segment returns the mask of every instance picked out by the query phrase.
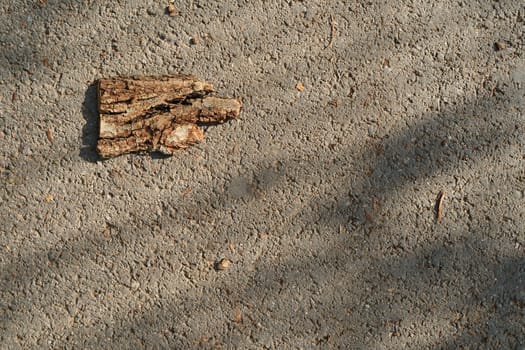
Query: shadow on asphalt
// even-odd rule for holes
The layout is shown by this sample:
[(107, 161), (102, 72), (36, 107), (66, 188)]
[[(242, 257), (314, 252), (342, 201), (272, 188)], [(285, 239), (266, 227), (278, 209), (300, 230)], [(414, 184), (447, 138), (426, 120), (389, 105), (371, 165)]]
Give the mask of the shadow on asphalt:
[[(315, 259), (279, 257), (275, 262), (259, 266), (244, 280), (226, 285), (218, 278), (207, 292), (223, 294), (224, 305), (211, 304), (205, 297), (189, 296), (195, 286), (189, 285), (177, 299), (152, 302), (147, 310), (130, 308), (130, 314), (118, 314), (109, 322), (94, 320), (103, 326), (92, 332), (73, 328), (63, 347), (78, 344), (98, 348), (103, 338), (106, 347), (167, 346), (167, 342), (190, 348), (195, 346), (195, 335), (186, 333), (192, 326), (178, 322), (189, 314), (199, 315), (195, 319), (206, 320), (212, 314), (227, 314), (239, 305), (245, 316), (241, 324), (228, 319), (220, 328), (232, 337), (226, 347), (246, 346), (246, 338), (255, 334), (270, 345), (285, 326), (293, 328), (297, 336), (318, 334), (311, 344), (321, 347), (363, 347), (364, 335), (377, 341), (364, 344), (367, 349), (388, 342), (392, 343), (406, 332), (417, 332), (418, 327), (458, 329), (453, 339), (428, 334), (427, 348), (510, 348), (525, 344), (524, 316), (525, 304), (525, 260), (521, 257), (498, 257), (487, 252), (497, 251), (499, 235), (516, 235), (520, 233), (502, 230), (504, 218), (489, 216), (473, 225), (468, 217), (458, 218), (466, 223), (459, 230), (445, 223), (434, 231), (439, 241), (425, 241), (415, 251), (403, 241), (403, 237), (384, 237), (393, 227), (380, 211), (374, 212), (374, 201), (384, 202), (410, 184), (441, 174), (452, 174), (470, 169), (493, 152), (510, 147), (509, 138), (525, 130), (506, 111), (507, 96), (496, 95), (469, 101), (460, 107), (426, 115), (422, 122), (407, 126), (405, 131), (387, 138), (371, 140), (370, 151), (357, 157), (359, 164), (344, 164), (346, 149), (334, 151), (320, 150), (322, 161), (278, 159), (280, 180), (284, 181), (291, 172), (303, 186), (313, 170), (328, 167), (331, 172), (353, 172), (354, 166), (364, 170), (357, 178), (332, 179), (335, 187), (322, 189), (319, 195), (286, 220), (286, 227), (298, 226), (298, 239), (303, 233), (327, 235), (326, 242), (336, 241), (337, 245), (322, 247)], [(134, 221), (112, 223), (113, 235), (109, 241), (96, 230), (87, 233), (84, 240), (67, 242), (51, 250), (32, 255), (23, 255), (0, 272), (3, 292), (15, 295), (31, 289), (33, 281), (43, 274), (58, 276), (73, 265), (84, 265), (77, 257), (96, 262), (109, 246), (118, 247), (124, 260), (127, 245), (132, 236), (154, 230), (149, 218), (153, 216), (153, 208)], [(81, 159), (90, 162), (101, 160), (95, 149), (98, 131), (96, 89), (94, 83), (86, 90), (82, 111), (85, 121), (82, 131)], [(176, 214), (202, 221), (225, 209), (226, 193), (208, 198), (209, 191), (200, 191), (193, 200), (195, 205), (180, 204)], [(261, 197), (280, 183), (268, 181), (261, 185), (266, 169), (249, 175)], [(0, 327), (5, 330), (16, 315), (17, 306), (0, 304)], [(9, 54), (9, 61), (25, 62), (33, 56), (27, 46)], [(178, 221), (166, 218), (156, 239), (173, 239), (166, 230)], [(296, 286), (312, 291), (309, 300), (297, 300)], [(248, 214), (241, 224), (256, 226), (259, 213)], [(113, 281), (115, 288), (124, 283), (107, 271), (100, 278)], [(340, 276), (341, 286), (325, 285), (329, 275)], [(338, 288), (348, 289), (347, 299), (336, 299), (333, 293)], [(75, 289), (75, 281), (61, 281), (59, 288)], [(258, 197), (236, 198), (241, 208)], [(384, 256), (366, 256), (379, 245)], [(169, 206), (173, 198), (168, 194), (159, 194)], [(206, 346), (213, 347), (214, 338), (209, 338)], [(373, 165), (368, 172), (365, 168), (371, 158)], [(286, 228), (266, 227), (283, 233)], [(53, 286), (48, 286), (48, 293), (57, 293)], [(287, 325), (272, 320), (289, 320)], [(262, 328), (257, 322), (267, 319)], [(345, 235), (338, 232), (343, 225)], [(432, 200), (436, 193), (427, 193)]]
[[(85, 0), (80, 7), (78, 0), (57, 0), (53, 1), (28, 1), (20, 3), (12, 3), (8, 8), (4, 16), (18, 17), (17, 26), (2, 33), (3, 42), (12, 42), (16, 45), (5, 45), (0, 53), (0, 75), (5, 72), (31, 71), (33, 74), (40, 70), (44, 70), (51, 60), (58, 56), (57, 52), (62, 48), (54, 45), (49, 45), (43, 48), (36, 48), (43, 35), (49, 35), (48, 31), (52, 31), (54, 27), (66, 21), (70, 23), (74, 21), (84, 22), (91, 17), (96, 15), (93, 11), (97, 0)], [(32, 32), (32, 28), (43, 24), (49, 29), (37, 36)], [(74, 64), (74, 62), (63, 62), (67, 65)]]
[(96, 150), (96, 146), (98, 138), (99, 118), (98, 119), (97, 93), (96, 82), (93, 82), (88, 88), (85, 93), (82, 108), (82, 113), (85, 120), (85, 124), (82, 129), (82, 147), (80, 150), (80, 157), (86, 161), (91, 162), (95, 162), (103, 160)]
[[(386, 343), (396, 344), (396, 338), (411, 332), (417, 333), (418, 327), (457, 329), (457, 336), (451, 339), (432, 334), (428, 335), (428, 348), (489, 347), (511, 348), (525, 342), (522, 318), (525, 302), (525, 260), (518, 257), (490, 258), (486, 251), (497, 250), (500, 218), (491, 218), (492, 223), (481, 221), (474, 225), (464, 218), (466, 230), (446, 223), (434, 230), (439, 241), (428, 241), (413, 249), (395, 237), (383, 237), (390, 231), (399, 235), (378, 212), (372, 223), (362, 207), (373, 207), (373, 199), (385, 200), (411, 183), (443, 173), (452, 173), (472, 168), (492, 152), (510, 147), (509, 138), (522, 131), (523, 126), (503, 112), (508, 106), (507, 97), (518, 97), (518, 91), (513, 91), (514, 96), (493, 96), (477, 99), (455, 109), (428, 115), (422, 122), (410, 126), (401, 134), (374, 141), (369, 152), (358, 157), (364, 164), (373, 159), (373, 172), (362, 173), (359, 181), (352, 183), (351, 178), (335, 179), (326, 184), (333, 190), (321, 193), (287, 221), (284, 227), (273, 227), (277, 232), (285, 232), (287, 228), (298, 227), (297, 239), (306, 233), (337, 244), (323, 247), (315, 253), (317, 257), (293, 258), (281, 257), (272, 263), (260, 266), (237, 283), (225, 284), (218, 278), (206, 293), (218, 293), (225, 305), (212, 304), (207, 298), (190, 296), (193, 286), (188, 286), (177, 300), (159, 300), (145, 309), (130, 310), (134, 315), (119, 314), (102, 330), (87, 333), (74, 329), (65, 344), (97, 345), (105, 337), (106, 344), (123, 347), (180, 345), (193, 348), (196, 335), (187, 333), (191, 326), (178, 324), (181, 315), (192, 314), (203, 320), (210, 314), (228, 314), (240, 306), (244, 316), (242, 324), (228, 319), (220, 328), (231, 337), (224, 346), (246, 346), (245, 337), (257, 332), (256, 340), (270, 345), (285, 325), (271, 321), (286, 319), (298, 337), (318, 334), (311, 344), (321, 346), (375, 346)], [(109, 246), (120, 246), (124, 259), (126, 243), (132, 236), (154, 231), (149, 212), (135, 221), (112, 223), (113, 234), (109, 241), (96, 232), (88, 233), (85, 240), (67, 243), (53, 251), (23, 257), (2, 271), (3, 291), (11, 294), (28, 289), (39, 274), (58, 274), (61, 270), (78, 263), (76, 255), (96, 262)], [(340, 170), (351, 172), (354, 165), (341, 165), (337, 158), (345, 159), (343, 153), (324, 150), (318, 163), (280, 159), (282, 181), (290, 172), (306, 179), (313, 169), (332, 164)], [(201, 220), (225, 209), (226, 193), (207, 199), (208, 191), (201, 191), (193, 199), (195, 206), (182, 204), (177, 207), (177, 214)], [(93, 85), (87, 90), (83, 111), (86, 122), (83, 132), (83, 160), (96, 161), (96, 153), (92, 147), (96, 141), (96, 93)], [(1, 320), (3, 329), (9, 328), (10, 317), (16, 317), (16, 305), (7, 305)], [(167, 218), (162, 223), (156, 239), (173, 239), (162, 229), (178, 223)], [(297, 300), (296, 286), (311, 291), (310, 300)], [(279, 182), (268, 181), (260, 189), (260, 197), (275, 188)], [(259, 214), (254, 212), (242, 221), (247, 225), (257, 223)], [(340, 286), (326, 285), (330, 275), (339, 276)], [(236, 199), (244, 204), (258, 200), (256, 196)], [(333, 293), (340, 287), (348, 291), (339, 299)], [(326, 193), (338, 192), (338, 198), (323, 198)], [(367, 255), (379, 246), (382, 256)], [(252, 179), (265, 178), (263, 173), (253, 173)], [(110, 280), (116, 277), (107, 272), (102, 278)], [(338, 230), (342, 224), (347, 233), (342, 235)], [(339, 206), (350, 198), (351, 206)], [(125, 283), (115, 280), (115, 288)], [(208, 345), (220, 339), (209, 338)], [(164, 200), (169, 202), (173, 199), (166, 194)], [(375, 340), (365, 342), (364, 335)], [(258, 320), (268, 320), (262, 327)], [(429, 209), (426, 215), (430, 217), (434, 214)]]

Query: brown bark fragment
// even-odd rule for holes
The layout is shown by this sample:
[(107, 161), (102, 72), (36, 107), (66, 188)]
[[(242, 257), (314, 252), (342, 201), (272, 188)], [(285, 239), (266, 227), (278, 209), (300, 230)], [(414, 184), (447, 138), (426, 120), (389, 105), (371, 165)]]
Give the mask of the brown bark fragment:
[(217, 97), (213, 96), (214, 90), (213, 86), (190, 75), (171, 75), (158, 77), (148, 76), (119, 77), (98, 80), (98, 94), (100, 122), (97, 150), (102, 157), (111, 157), (126, 153), (141, 151), (159, 151), (171, 155), (178, 150), (186, 148), (199, 142), (204, 138), (204, 133), (197, 125), (222, 123), (239, 116), (242, 105), (239, 99)]
[(48, 128), (46, 132), (46, 137), (47, 135), (48, 141), (52, 144), (54, 144), (54, 137), (53, 130), (52, 128)]

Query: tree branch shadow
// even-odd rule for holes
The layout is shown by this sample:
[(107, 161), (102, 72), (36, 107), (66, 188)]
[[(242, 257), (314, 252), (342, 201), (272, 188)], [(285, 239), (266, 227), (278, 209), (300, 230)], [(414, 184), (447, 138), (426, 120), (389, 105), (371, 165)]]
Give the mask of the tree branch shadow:
[[(182, 269), (153, 264), (137, 267), (147, 274), (162, 270), (169, 277), (187, 283), (184, 287), (176, 287), (177, 293), (154, 300), (147, 299), (161, 279), (151, 279), (152, 284), (134, 289), (129, 280), (118, 277), (109, 285), (120, 293), (138, 293), (146, 306), (130, 305), (129, 314), (117, 313), (107, 322), (95, 323), (89, 330), (72, 328), (66, 332), (63, 345), (74, 344), (85, 347), (98, 344), (93, 339), (106, 338), (106, 344), (128, 348), (141, 347), (212, 347), (220, 345), (234, 347), (265, 346), (271, 348), (285, 343), (319, 347), (367, 347), (390, 343), (393, 348), (402, 346), (397, 339), (406, 334), (414, 334), (426, 348), (453, 348), (476, 345), (513, 346), (523, 341), (523, 319), (509, 317), (522, 311), (523, 259), (510, 256), (500, 261), (493, 261), (484, 253), (498, 243), (497, 234), (490, 244), (479, 241), (479, 236), (492, 229), (481, 222), (464, 230), (447, 221), (440, 229), (425, 229), (437, 238), (437, 242), (427, 241), (414, 246), (399, 243), (399, 237), (384, 237), (385, 230), (406, 236), (388, 224), (388, 218), (377, 218), (373, 223), (367, 220), (363, 203), (378, 198), (389, 199), (416, 181), (424, 181), (438, 174), (460, 172), (474, 166), (494, 150), (508, 151), (508, 137), (514, 137), (521, 126), (501, 111), (508, 103), (496, 96), (489, 98), (483, 97), (453, 111), (430, 115), (400, 134), (381, 140), (382, 152), (373, 147), (356, 158), (362, 163), (344, 165), (350, 175), (319, 185), (319, 193), (289, 215), (281, 227), (273, 227), (267, 238), (258, 238), (258, 244), (269, 249), (254, 264), (254, 271), (244, 272), (242, 259), (224, 280), (213, 268), (192, 262)], [(251, 210), (249, 205), (263, 200), (293, 175), (301, 187), (309, 185), (311, 169), (321, 168), (335, 174), (351, 149), (345, 149), (335, 153), (328, 148), (321, 151), (317, 160), (297, 161), (278, 159), (278, 169), (262, 168), (250, 175), (254, 189), (232, 199), (228, 189), (210, 197), (208, 190), (196, 192), (192, 202), (178, 204), (176, 217), (163, 218), (152, 227), (153, 208), (134, 222), (113, 222), (109, 240), (104, 239), (99, 231), (88, 233), (89, 239), (67, 242), (59, 249), (63, 254), (44, 252), (38, 255), (27, 255), (7, 266), (1, 276), (5, 292), (12, 293), (30, 288), (31, 282), (40, 274), (54, 275), (53, 270), (64, 271), (80, 264), (74, 256), (83, 256), (89, 261), (107, 264), (114, 258), (103, 254), (107, 246), (121, 247), (124, 260), (128, 237), (154, 231), (156, 225), (161, 227), (152, 241), (188, 240), (184, 233), (170, 234), (168, 228), (179, 225), (180, 218), (191, 216), (197, 222), (216, 216), (218, 212), (232, 210), (231, 202), (245, 210), (241, 222), (252, 229), (264, 223), (257, 210)], [(94, 142), (94, 88), (92, 85), (86, 92), (84, 143)], [(451, 338), (435, 336), (425, 340), (417, 330), (419, 324), (432, 328), (433, 322), (447, 330), (455, 326), (457, 335)], [(296, 245), (280, 247), (281, 256), (272, 256), (271, 247), (280, 245), (280, 232), (298, 236), (295, 243), (308, 238), (301, 253)], [(10, 311), (4, 313), (2, 329), (7, 329), (16, 316), (16, 305), (9, 305)], [(371, 161), (375, 171), (368, 177), (362, 171)], [(168, 205), (174, 201), (170, 194), (161, 194), (160, 198)], [(428, 221), (429, 212), (416, 220), (415, 225)], [(284, 328), (293, 330), (295, 338), (286, 338)], [(111, 290), (97, 290), (95, 285), (95, 293), (111, 296)], [(340, 203), (351, 201), (356, 195), (359, 201), (340, 207)], [(243, 238), (234, 236), (221, 238), (239, 242)], [(181, 278), (181, 273), (194, 273), (197, 277)], [(50, 267), (42, 270), (41, 263), (49, 260)], [(242, 314), (242, 322), (234, 315), (238, 308)], [(95, 158), (92, 150), (86, 152), (88, 160)], [(120, 275), (104, 274), (102, 281)], [(484, 115), (482, 119), (469, 119), (469, 115)], [(11, 271), (18, 271), (19, 276), (12, 278)]]
[[(501, 102), (502, 96), (483, 96), (442, 112), (423, 115), (420, 121), (383, 139), (370, 139), (370, 149), (358, 154), (356, 162), (347, 162), (355, 150), (346, 144), (334, 150), (324, 148), (304, 159), (269, 159), (258, 169), (231, 178), (230, 187), (211, 195), (207, 189), (196, 190), (191, 203), (170, 193), (159, 193), (158, 198), (166, 208), (176, 208), (174, 216), (160, 219), (160, 234), (149, 219), (156, 214), (152, 204), (131, 223), (121, 219), (110, 223), (110, 238), (103, 237), (102, 228), (95, 228), (51, 251), (23, 252), (0, 273), (3, 293), (8, 296), (29, 295), (36, 288), (48, 295), (64, 290), (79, 294), (71, 309), (76, 320), (62, 332), (65, 339), (55, 347), (99, 348), (101, 338), (110, 346), (124, 348), (203, 347), (278, 348), (281, 344), (325, 348), (365, 348), (387, 346), (402, 348), (512, 347), (523, 342), (523, 259), (516, 255), (494, 260), (487, 252), (497, 248), (498, 238), (505, 242), (515, 237), (500, 230), (505, 218), (494, 218), (494, 225), (468, 222), (456, 230), (449, 216), (440, 228), (426, 227), (431, 211), (396, 229), (395, 202), (406, 188), (444, 174), (452, 175), (476, 168), (477, 163), (490, 159), (490, 151), (510, 152), (508, 138), (524, 131), (522, 126), (510, 117)], [(225, 234), (214, 239), (238, 244), (260, 234), (257, 243), (265, 251), (255, 263), (254, 271), (245, 271), (249, 262), (239, 259), (227, 273), (219, 274), (203, 266), (204, 247), (188, 262), (184, 262), (184, 241), (190, 241), (206, 231), (170, 233), (174, 227), (216, 219), (219, 212), (226, 212), (240, 221), (224, 230)], [(165, 246), (171, 239), (183, 243), (165, 260), (172, 262), (132, 262), (137, 275), (117, 269), (113, 274), (105, 270), (124, 260), (132, 248), (143, 259), (142, 247), (156, 240)], [(92, 84), (85, 93), (81, 157), (90, 163), (100, 160), (95, 150), (97, 131), (96, 90)], [(297, 183), (292, 198), (306, 186), (317, 188), (316, 194), (298, 204), (292, 201), (281, 206), (272, 202), (272, 192), (282, 185), (290, 185), (292, 176)], [(24, 332), (15, 328), (19, 315), (16, 303), (0, 304), (2, 334)], [(88, 266), (100, 269), (100, 280), (60, 280), (60, 274)], [(126, 310), (98, 309), (110, 305), (113, 297), (123, 300), (136, 299), (141, 303), (129, 305)], [(428, 240), (412, 245), (407, 242), (408, 230), (417, 231), (420, 224)], [(23, 324), (40, 328), (43, 334), (57, 333), (56, 324), (47, 328), (36, 324), (38, 309), (33, 316), (23, 320)], [(437, 330), (455, 328), (454, 337), (418, 333), (418, 327)], [(295, 245), (283, 246), (280, 235), (294, 235)], [(412, 332), (420, 343), (410, 344), (398, 339)], [(260, 203), (282, 212), (279, 216), (268, 211), (257, 210)], [(145, 273), (143, 285), (135, 288), (130, 281)], [(317, 172), (335, 175), (323, 182), (314, 178)], [(129, 241), (138, 234), (143, 246), (133, 248)], [(479, 241), (492, 234), (497, 237), (489, 244)], [(284, 225), (267, 224), (268, 220), (283, 219)], [(236, 319), (235, 308), (241, 309), (242, 323)], [(375, 200), (383, 205), (384, 210), (374, 210)], [(120, 256), (106, 253), (115, 246)], [(34, 286), (42, 276), (46, 286)], [(274, 257), (273, 247), (283, 255)], [(169, 279), (164, 289), (156, 287)], [(279, 164), (274, 167), (266, 165), (273, 161)], [(431, 199), (436, 193), (424, 193)], [(62, 283), (57, 289), (54, 279)]]

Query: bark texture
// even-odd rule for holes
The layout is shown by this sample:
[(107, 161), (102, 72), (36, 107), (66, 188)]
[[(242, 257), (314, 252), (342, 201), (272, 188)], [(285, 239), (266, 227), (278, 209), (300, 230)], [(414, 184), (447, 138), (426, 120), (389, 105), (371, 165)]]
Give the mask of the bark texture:
[(98, 108), (100, 117), (99, 138), (96, 148), (102, 157), (112, 157), (127, 153), (139, 151), (159, 151), (166, 154), (170, 154), (198, 143), (205, 137), (198, 125), (222, 123), (239, 116), (242, 105), (240, 99), (217, 97), (213, 95), (215, 91), (212, 85), (190, 75), (170, 75), (168, 76), (141, 76), (106, 78), (98, 80)]

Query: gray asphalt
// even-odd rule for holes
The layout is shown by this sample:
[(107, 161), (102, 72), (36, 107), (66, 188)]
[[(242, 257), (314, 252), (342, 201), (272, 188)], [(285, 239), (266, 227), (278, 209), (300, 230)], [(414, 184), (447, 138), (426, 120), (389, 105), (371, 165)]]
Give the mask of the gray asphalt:
[[(174, 1), (178, 14), (172, 18), (166, 11), (169, 1), (0, 0), (0, 349), (525, 349), (525, 7), (522, 1), (285, 1)], [(170, 158), (154, 154), (131, 154), (104, 161), (95, 153), (98, 114), (94, 82), (104, 76), (167, 73), (191, 73), (214, 84), (221, 95), (243, 98), (241, 119), (207, 130), (205, 142)], [(442, 221), (436, 220), (436, 195), (444, 190)], [(220, 259), (228, 259), (229, 267), (217, 270)]]

